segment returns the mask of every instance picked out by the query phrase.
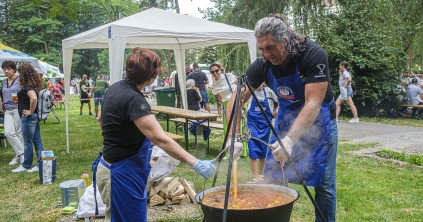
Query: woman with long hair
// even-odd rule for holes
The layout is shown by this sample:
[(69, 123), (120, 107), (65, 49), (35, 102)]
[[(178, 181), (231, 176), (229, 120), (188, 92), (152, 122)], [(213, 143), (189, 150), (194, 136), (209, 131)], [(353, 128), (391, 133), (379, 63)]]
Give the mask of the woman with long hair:
[(4, 109), (4, 132), (7, 139), (11, 145), (14, 150), (16, 155), (8, 165), (14, 165), (19, 163), (23, 163), (24, 157), (24, 144), (21, 131), (21, 122), (18, 111), (18, 105), (16, 100), (17, 96), (17, 92), (20, 91), (19, 78), (16, 74), (16, 64), (12, 61), (5, 60), (2, 64), (2, 68), (7, 78), (3, 80), (2, 94), (1, 98), (3, 103)]
[(353, 115), (352, 119), (347, 122), (352, 123), (358, 123), (359, 121), (357, 110), (352, 99), (352, 93), (353, 91), (351, 86), (352, 80), (351, 74), (351, 70), (348, 65), (347, 61), (342, 61), (339, 66), (339, 79), (340, 95), (336, 101), (336, 120), (338, 120), (338, 118), (341, 108), (341, 104), (345, 101), (349, 106), (351, 110)]
[(20, 77), (20, 82), (19, 82), (21, 89), (17, 94), (18, 98), (18, 111), (21, 118), (21, 126), (24, 143), (24, 150), (25, 154), (23, 163), (17, 168), (11, 171), (14, 172), (21, 172), (25, 171), (32, 172), (38, 172), (39, 170), (38, 164), (31, 169), (33, 161), (33, 151), (32, 146), (35, 145), (36, 154), (39, 161), (41, 157), (41, 152), (44, 148), (41, 138), (37, 104), (38, 100), (38, 91), (44, 88), (40, 77), (37, 72), (31, 64), (26, 63), (19, 66), (18, 70)]

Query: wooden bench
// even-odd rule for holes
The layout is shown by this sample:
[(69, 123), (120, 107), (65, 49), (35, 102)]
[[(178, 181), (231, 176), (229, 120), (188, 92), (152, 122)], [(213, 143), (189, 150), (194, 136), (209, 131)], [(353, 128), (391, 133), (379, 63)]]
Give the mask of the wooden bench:
[(418, 105), (406, 104), (402, 104), (399, 106), (404, 107), (408, 107), (419, 108), (423, 108), (423, 105)]
[(179, 135), (168, 132), (165, 131), (165, 134), (169, 137), (174, 140), (183, 139), (184, 139), (184, 137)]
[[(179, 126), (183, 126), (185, 123), (185, 119), (183, 118), (174, 118), (169, 120), (172, 121), (175, 123), (176, 127), (176, 133)], [(215, 123), (210, 122), (209, 125), (210, 128), (222, 129), (223, 131), (224, 127), (223, 124)], [(201, 125), (207, 127), (207, 121), (205, 121), (201, 123)], [(188, 119), (188, 122), (197, 122), (196, 120), (192, 120)]]

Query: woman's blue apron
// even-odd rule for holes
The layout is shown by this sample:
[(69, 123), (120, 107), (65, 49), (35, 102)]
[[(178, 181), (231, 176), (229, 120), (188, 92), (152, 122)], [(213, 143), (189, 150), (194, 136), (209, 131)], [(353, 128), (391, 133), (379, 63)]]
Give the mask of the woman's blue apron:
[[(251, 104), (251, 105), (248, 111), (247, 122), (248, 127), (252, 132), (252, 136), (262, 140), (268, 143), (270, 136), (270, 129), (267, 125), (265, 116), (262, 114), (257, 102), (253, 98)], [(267, 145), (257, 140), (250, 139), (248, 143), (249, 151), (249, 157), (252, 159), (262, 159), (266, 157)], [(268, 100), (265, 89), (263, 86), (263, 90), (265, 98), (264, 101), (260, 102), (260, 103), (264, 110), (267, 117), (271, 120), (272, 118), (272, 112), (269, 105)]]
[[(314, 122), (310, 128), (306, 133), (293, 147), (291, 157), (295, 165), (306, 185), (317, 187), (321, 185), (327, 159), (330, 130), (330, 106), (333, 102), (333, 100), (330, 102), (323, 102), (321, 106), (320, 111)], [(278, 115), (276, 119), (275, 126), (276, 131), (280, 139), (286, 136), (303, 107), (305, 103), (305, 85), (302, 81), (298, 69), (298, 59), (294, 75), (289, 76), (277, 79), (273, 75), (271, 66), (267, 77), (269, 84), (278, 97), (279, 106)], [(271, 153), (271, 149), (268, 149), (267, 158), (265, 168), (265, 177), (281, 182), (286, 182), (299, 184), (300, 182), (289, 160), (284, 167), (284, 175), (286, 181), (282, 181), (282, 173), (280, 163), (276, 161)], [(271, 143), (275, 143), (276, 139), (272, 134)]]
[(110, 194), (110, 205), (111, 221), (125, 222), (126, 221), (137, 221), (142, 222), (147, 221), (147, 196), (146, 186), (151, 167), (150, 162), (152, 150), (152, 145), (150, 140), (147, 137), (137, 154), (133, 156), (112, 164), (110, 166), (101, 158), (101, 154), (93, 164), (93, 170), (96, 170), (98, 162), (101, 162), (104, 166), (110, 170), (111, 189)]

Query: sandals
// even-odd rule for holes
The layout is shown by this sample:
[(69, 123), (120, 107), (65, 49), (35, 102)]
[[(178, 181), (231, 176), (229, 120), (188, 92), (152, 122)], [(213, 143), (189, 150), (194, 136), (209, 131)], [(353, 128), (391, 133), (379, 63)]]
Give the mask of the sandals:
[(247, 184), (259, 184), (264, 183), (264, 179), (262, 175), (261, 176), (260, 174), (258, 179), (254, 179), (250, 182), (247, 182)]

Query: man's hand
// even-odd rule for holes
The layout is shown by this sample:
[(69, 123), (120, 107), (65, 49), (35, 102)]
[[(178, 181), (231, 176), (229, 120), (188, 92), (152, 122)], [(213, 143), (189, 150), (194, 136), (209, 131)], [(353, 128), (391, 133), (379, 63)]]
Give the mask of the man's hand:
[[(240, 142), (235, 141), (234, 146), (233, 160), (234, 160), (238, 159), (242, 152), (243, 148), (243, 144)], [(227, 149), (227, 152), (230, 152), (231, 146), (231, 139), (230, 137), (226, 144), (226, 148), (224, 149)]]
[[(273, 150), (272, 153), (275, 159), (276, 160), (282, 162), (283, 165), (287, 162), (288, 158), (288, 156), (286, 156), (284, 151), (280, 144), (277, 141), (269, 147), (273, 148), (271, 149)], [(293, 142), (288, 136), (285, 136), (281, 141), (284, 148), (285, 148), (289, 155), (290, 156), (292, 152)]]

